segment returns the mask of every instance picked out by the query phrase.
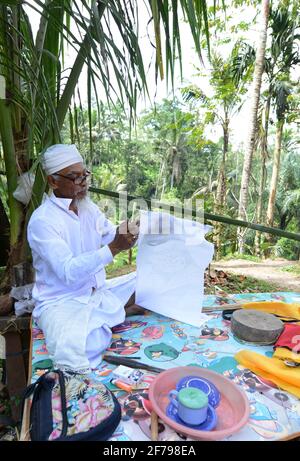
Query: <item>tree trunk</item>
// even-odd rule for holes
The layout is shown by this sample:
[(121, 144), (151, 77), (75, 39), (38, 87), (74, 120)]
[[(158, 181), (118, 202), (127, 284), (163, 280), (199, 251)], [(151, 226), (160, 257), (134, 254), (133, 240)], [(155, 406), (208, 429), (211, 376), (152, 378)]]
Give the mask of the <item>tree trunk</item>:
[[(252, 90), (253, 91), (252, 100), (252, 105), (249, 118), (249, 132), (246, 146), (242, 177), (239, 201), (239, 212), (238, 219), (242, 220), (246, 220), (246, 214), (248, 198), (248, 193), (251, 170), (252, 159), (254, 150), (257, 124), (257, 115), (259, 103), (262, 79), (264, 68), (265, 52), (267, 37), (267, 33), (269, 13), (269, 0), (262, 0), (261, 25), (261, 31), (257, 49)], [(245, 232), (239, 227), (237, 231), (238, 249), (240, 253), (244, 253), (244, 246)]]
[[(269, 88), (269, 95), (266, 103), (265, 116), (265, 122), (264, 131), (261, 148), (261, 173), (260, 178), (259, 193), (257, 207), (256, 221), (259, 225), (262, 221), (263, 209), (263, 195), (265, 190), (267, 175), (266, 163), (268, 156), (268, 131), (270, 110), (271, 96), (271, 92)], [(260, 257), (262, 256), (261, 249), (261, 233), (257, 231), (255, 235), (255, 254)]]
[[(229, 145), (229, 121), (226, 115), (225, 119), (225, 123), (223, 125), (223, 137), (224, 135), (223, 144), (223, 154), (219, 172), (218, 177), (218, 182), (215, 201), (214, 212), (216, 214), (222, 215), (223, 214), (226, 197), (226, 161)], [(223, 227), (221, 223), (217, 223), (214, 228), (215, 254), (216, 260), (219, 260), (221, 256), (221, 241), (222, 229)]]
[(281, 150), (282, 136), (284, 123), (284, 119), (280, 119), (277, 123), (275, 144), (274, 153), (274, 157), (272, 175), (270, 189), (268, 206), (267, 213), (267, 226), (273, 227), (274, 220), (275, 198), (276, 200), (277, 185), (279, 173), (280, 165)]
[[(262, 220), (263, 208), (263, 196), (266, 184), (267, 174), (266, 163), (266, 159), (267, 157), (266, 152), (262, 151), (261, 156), (262, 154), (261, 175), (259, 189), (259, 193), (257, 206), (256, 223), (260, 224)], [(260, 232), (256, 231), (255, 238), (255, 255), (259, 257), (261, 257), (261, 237), (262, 237)]]
[(12, 114), (11, 113), (10, 107), (5, 100), (0, 100), (0, 132), (3, 149), (7, 181), (8, 201), (10, 214), (9, 218), (10, 222), (10, 243), (11, 247), (17, 244), (19, 237), (23, 220), (23, 211), (21, 203), (16, 200), (13, 196), (13, 193), (17, 186), (17, 167), (14, 142), (14, 136), (11, 121)]

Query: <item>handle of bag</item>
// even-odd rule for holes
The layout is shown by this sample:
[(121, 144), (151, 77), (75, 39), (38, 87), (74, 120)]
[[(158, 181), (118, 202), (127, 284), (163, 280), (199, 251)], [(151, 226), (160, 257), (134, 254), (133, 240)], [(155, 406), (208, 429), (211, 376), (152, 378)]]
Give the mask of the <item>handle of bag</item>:
[(49, 373), (57, 373), (58, 375), (61, 392), (61, 398), (62, 420), (62, 430), (61, 437), (65, 437), (67, 433), (68, 427), (67, 407), (66, 402), (66, 391), (63, 372), (57, 369), (58, 370), (52, 370), (46, 373), (39, 377), (35, 383), (33, 383), (26, 388), (22, 397), (22, 403), (21, 418), (24, 412), (25, 400), (28, 398), (34, 393), (35, 389), (42, 381), (46, 379), (46, 375)]
[(62, 432), (60, 437), (65, 437), (67, 433), (68, 427), (67, 407), (66, 396), (66, 391), (64, 377), (63, 372), (60, 370), (55, 370), (58, 374), (59, 378), (59, 382), (61, 390), (61, 398), (62, 418)]
[(21, 403), (20, 420), (16, 423), (19, 425), (21, 425), (24, 412), (25, 403), (26, 399), (30, 397), (33, 394), (36, 387), (41, 381), (43, 377), (43, 375), (37, 379), (37, 381), (29, 385), (24, 391), (21, 398), (22, 405)]

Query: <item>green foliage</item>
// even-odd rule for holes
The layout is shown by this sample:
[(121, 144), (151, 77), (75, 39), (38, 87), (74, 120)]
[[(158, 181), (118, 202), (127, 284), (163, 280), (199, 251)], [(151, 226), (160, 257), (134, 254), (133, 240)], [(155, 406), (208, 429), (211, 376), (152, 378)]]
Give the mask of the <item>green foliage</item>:
[(107, 266), (106, 268), (107, 278), (111, 278), (131, 272), (136, 269), (136, 261), (137, 249), (135, 246), (132, 251), (132, 262), (130, 266), (129, 261), (129, 252), (122, 252), (115, 256), (113, 263)]
[(296, 264), (288, 266), (282, 268), (281, 270), (284, 272), (288, 272), (299, 276), (300, 274), (300, 266), (299, 264)]
[(289, 260), (298, 260), (300, 255), (300, 246), (299, 242), (297, 242), (284, 238), (280, 238), (277, 242), (275, 246), (274, 251), (276, 256), (283, 257)]
[(220, 53), (215, 50), (211, 53), (210, 72), (206, 75), (202, 69), (199, 73), (199, 76), (207, 76), (213, 92), (212, 96), (206, 95), (203, 90), (195, 85), (191, 85), (183, 88), (182, 93), (185, 101), (193, 103), (194, 106), (200, 106), (205, 111), (204, 120), (204, 124), (212, 123), (220, 123), (223, 128), (227, 121), (230, 122), (231, 117), (241, 109), (242, 97), (245, 94), (251, 73), (249, 68), (247, 72), (237, 72), (237, 57), (241, 44), (238, 42), (233, 48), (228, 58), (224, 59)]
[(261, 261), (261, 259), (255, 256), (247, 254), (242, 254), (235, 252), (237, 253), (229, 253), (223, 258), (222, 259), (227, 261), (228, 260), (236, 259), (240, 259), (248, 261), (259, 262)]
[[(261, 3), (238, 0), (211, 4), (207, 10), (205, 1), (149, 2), (154, 27), (156, 51), (156, 72), (167, 72), (172, 79), (176, 60), (182, 56), (179, 17), (181, 4), (200, 55), (200, 44), (205, 62), (207, 52), (208, 24), (211, 31), (211, 61), (198, 73), (206, 76), (211, 92), (196, 85), (189, 85), (179, 94), (164, 100), (134, 119), (133, 114), (141, 88), (147, 91), (146, 76), (137, 34), (139, 29), (138, 10), (140, 1), (117, 1), (92, 2), (105, 10), (104, 16), (107, 24), (116, 22), (122, 47), (99, 18), (99, 9), (91, 7), (90, 2), (65, 2), (66, 9), (56, 8), (60, 2), (51, 0), (50, 16), (45, 40), (34, 42), (29, 21), (22, 6), (20, 13), (20, 30), (14, 31), (11, 25), (11, 8), (5, 7), (0, 38), (2, 72), (8, 68), (13, 130), (11, 141), (24, 140), (24, 152), (29, 165), (35, 170), (41, 152), (49, 138), (77, 144), (93, 174), (93, 186), (118, 191), (125, 188), (130, 194), (148, 199), (155, 198), (170, 202), (191, 198), (203, 198), (205, 211), (213, 212), (216, 203), (217, 183), (224, 152), (226, 147), (225, 181), (227, 190), (223, 214), (236, 218), (244, 152), (231, 144), (232, 122), (244, 102), (253, 75), (254, 49), (244, 38), (244, 33), (256, 26), (245, 14), (245, 5), (259, 9)], [(281, 169), (276, 200), (275, 226), (298, 233), (300, 225), (300, 173), (299, 138), (293, 124), (299, 120), (299, 85), (290, 79), (290, 70), (299, 64), (299, 16), (295, 9), (296, 2), (274, 2), (271, 14), (268, 47), (265, 64), (265, 87), (262, 99), (272, 98), (268, 144), (269, 159), (274, 148), (274, 126), (276, 118), (284, 117), (289, 125), (283, 136)], [(80, 27), (83, 36), (87, 33), (86, 63), (88, 71), (88, 105), (73, 97), (81, 69), (79, 64), (76, 76), (68, 79), (64, 67), (64, 48), (68, 42), (79, 58), (83, 43), (80, 34), (73, 34), (74, 24)], [(258, 155), (253, 161), (247, 213), (250, 221), (255, 221), (261, 160)], [(235, 255), (236, 244), (235, 227), (225, 225), (222, 234), (222, 254)], [(285, 257), (291, 257), (297, 247), (280, 239), (277, 243), (262, 243), (262, 247), (268, 245)], [(8, 181), (4, 176), (0, 182), (0, 194), (7, 212)], [(207, 132), (217, 125), (229, 134), (229, 144), (224, 143), (226, 136), (219, 138)], [(248, 232), (245, 246), (251, 259), (254, 247), (254, 232)], [(11, 60), (12, 33), (16, 32), (15, 43), (21, 43), (14, 51), (16, 60)], [(268, 179), (264, 197), (266, 203), (272, 165), (268, 159), (267, 166)], [(116, 262), (120, 270), (126, 266), (126, 257), (119, 257)], [(0, 171), (5, 170), (3, 148), (0, 153)], [(13, 87), (16, 76), (21, 78), (21, 87)], [(106, 73), (111, 67), (110, 74), (115, 74), (116, 84), (112, 89), (113, 78)], [(223, 3), (227, 8), (227, 21), (224, 21)], [(24, 169), (23, 165), (15, 174), (15, 178)], [(104, 94), (110, 104), (103, 104)], [(59, 130), (64, 119), (63, 131)], [(99, 92), (99, 80), (103, 88)], [(100, 198), (93, 195), (97, 202)]]
[[(110, 103), (120, 101), (123, 107), (127, 102), (131, 131), (139, 95), (149, 96), (140, 32), (141, 8), (148, 14), (147, 32), (148, 36), (151, 22), (155, 36), (156, 71), (153, 77), (157, 80), (158, 68), (162, 80), (166, 68), (167, 80), (173, 84), (176, 59), (181, 64), (181, 40), (182, 28), (180, 19), (182, 12), (187, 20), (199, 58), (201, 54), (200, 37), (203, 32), (209, 52), (209, 40), (208, 17), (206, 0), (189, 1), (183, 0), (168, 2), (160, 0), (152, 1), (146, 6), (138, 0), (107, 0), (101, 1), (53, 0), (22, 2), (15, 0), (1, 0), (0, 11), (0, 73), (5, 79), (7, 94), (5, 99), (0, 100), (1, 159), (5, 161), (10, 222), (10, 237), (11, 249), (8, 264), (15, 264), (27, 258), (29, 250), (26, 246), (26, 227), (32, 213), (41, 202), (46, 186), (46, 179), (40, 167), (41, 155), (49, 145), (62, 142), (61, 130), (69, 111), (70, 141), (80, 143), (78, 112), (75, 101), (76, 92), (80, 95), (78, 88), (83, 67), (87, 70), (87, 115), (84, 125), (88, 142), (83, 145), (83, 154), (89, 154), (89, 161), (93, 164), (94, 150), (94, 138), (95, 114), (92, 107), (93, 91), (95, 96), (98, 122), (100, 119), (100, 94)], [(36, 174), (30, 205), (22, 208), (12, 194), (17, 186), (18, 176), (30, 169)], [(132, 161), (132, 157), (138, 156), (139, 145), (133, 146), (130, 137), (127, 143), (127, 162), (124, 166), (126, 179), (134, 189), (144, 180), (137, 163)], [(71, 47), (75, 57), (70, 68), (65, 65), (65, 49), (67, 45)], [(40, 24), (34, 39), (31, 11), (39, 12)], [(172, 181), (180, 176), (178, 170), (174, 167)], [(122, 145), (122, 131), (116, 134)], [(70, 104), (74, 105), (72, 113)], [(105, 153), (110, 149), (108, 144)], [(114, 135), (112, 128), (110, 134)]]
[[(299, 147), (299, 140), (297, 135), (294, 131), (286, 130), (283, 136), (281, 170), (277, 189), (275, 215), (277, 221), (281, 229), (288, 229), (295, 232), (298, 232), (300, 224), (300, 167), (298, 145)], [(271, 164), (267, 166), (270, 168)]]
[[(149, 199), (156, 197), (165, 202), (173, 203), (193, 197), (204, 200), (204, 210), (212, 213), (215, 205), (215, 196), (219, 167), (222, 156), (222, 138), (215, 142), (207, 139), (201, 129), (196, 130), (195, 125), (198, 116), (181, 102), (176, 99), (166, 100), (156, 106), (154, 110), (149, 110), (139, 119), (134, 132), (130, 132), (128, 120), (125, 113), (120, 106), (109, 107), (102, 105), (101, 112), (103, 122), (99, 130), (97, 119), (93, 110), (94, 154), (90, 157), (88, 148), (89, 140), (87, 126), (87, 115), (85, 110), (78, 112), (78, 130), (81, 149), (93, 170), (93, 185), (100, 188), (117, 191), (125, 188), (132, 195)], [(276, 224), (283, 229), (297, 232), (300, 221), (300, 193), (300, 157), (297, 149), (298, 143), (295, 131), (290, 128), (284, 132), (282, 151), (282, 168), (279, 183), (276, 212)], [(230, 145), (227, 160), (227, 173), (226, 177), (228, 191), (224, 213), (231, 217), (236, 217), (238, 203), (236, 198), (239, 192), (241, 171), (238, 166), (242, 163), (243, 153)], [(260, 157), (255, 157), (253, 161), (253, 181), (250, 186), (249, 216), (255, 216), (258, 185), (257, 177), (260, 171)], [(222, 256), (236, 252), (236, 235), (234, 226), (224, 226), (222, 233)], [(253, 257), (255, 231), (247, 232), (246, 253)], [(106, 204), (104, 197), (93, 194), (92, 198), (102, 206)], [(261, 249), (269, 248), (274, 252), (274, 244), (262, 241)], [(70, 134), (68, 125), (64, 126), (64, 139), (68, 140)], [(175, 167), (179, 170), (180, 176), (174, 174)], [(286, 257), (283, 248), (281, 254)], [(270, 143), (270, 151), (274, 147)], [(268, 169), (273, 166), (269, 162)], [(267, 190), (264, 199), (267, 200)]]
[(5, 271), (5, 267), (0, 267), (0, 283), (2, 279), (2, 278), (4, 275)]

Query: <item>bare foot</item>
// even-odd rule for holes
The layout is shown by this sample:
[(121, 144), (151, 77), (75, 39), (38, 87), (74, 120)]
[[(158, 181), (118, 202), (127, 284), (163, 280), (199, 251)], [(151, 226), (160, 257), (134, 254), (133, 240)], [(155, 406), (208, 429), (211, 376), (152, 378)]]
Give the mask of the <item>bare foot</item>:
[(135, 315), (143, 315), (145, 310), (140, 306), (136, 304), (133, 304), (125, 308), (126, 317), (132, 316)]

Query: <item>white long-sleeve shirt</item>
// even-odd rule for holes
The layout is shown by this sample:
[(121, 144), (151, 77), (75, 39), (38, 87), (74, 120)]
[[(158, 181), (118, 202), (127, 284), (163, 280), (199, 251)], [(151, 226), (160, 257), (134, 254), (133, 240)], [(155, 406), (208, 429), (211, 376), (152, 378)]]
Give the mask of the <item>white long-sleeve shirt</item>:
[(32, 252), (33, 264), (35, 271), (35, 282), (32, 295), (35, 301), (35, 307), (33, 313), (34, 318), (38, 318), (43, 310), (52, 304), (63, 299), (77, 299), (88, 304), (93, 288), (101, 288), (105, 283), (106, 275), (104, 267), (114, 259), (108, 245), (114, 238), (116, 229), (93, 202), (91, 208), (78, 211), (78, 217), (69, 207), (72, 199), (58, 198), (52, 193), (39, 208), (34, 211), (28, 225), (27, 236)]

